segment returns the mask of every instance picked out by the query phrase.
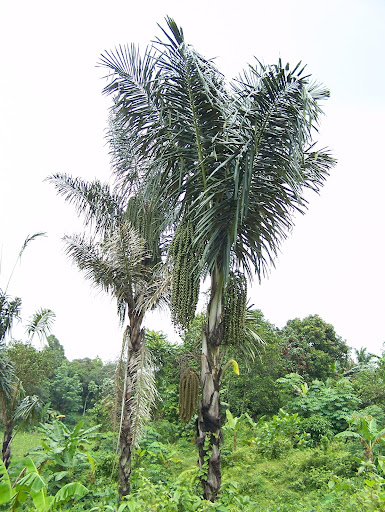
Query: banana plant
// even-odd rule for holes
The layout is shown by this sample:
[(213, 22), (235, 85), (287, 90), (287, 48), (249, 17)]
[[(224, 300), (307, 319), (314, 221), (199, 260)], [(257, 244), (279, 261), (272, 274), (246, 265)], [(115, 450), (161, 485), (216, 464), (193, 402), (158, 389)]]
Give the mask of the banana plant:
[(55, 495), (48, 495), (47, 490), (48, 486), (47, 482), (42, 476), (31, 459), (27, 459), (25, 466), (14, 485), (12, 486), (8, 473), (2, 460), (0, 462), (0, 505), (9, 504), (11, 512), (23, 509), (21, 505), (31, 498), (35, 510), (42, 512), (48, 512), (56, 510), (60, 510), (62, 505), (71, 500), (74, 501), (80, 499), (88, 493), (88, 489), (83, 485), (77, 482), (71, 482), (61, 487)]
[(374, 463), (374, 453), (375, 449), (380, 442), (385, 443), (385, 429), (378, 429), (376, 420), (371, 415), (365, 415), (363, 416), (355, 416), (352, 418), (350, 426), (352, 430), (347, 430), (339, 433), (334, 437), (339, 438), (345, 438), (343, 439), (351, 438), (359, 440), (362, 444), (364, 448), (364, 456), (369, 462)]
[(61, 485), (66, 479), (72, 480), (76, 471), (82, 468), (87, 468), (94, 472), (95, 464), (94, 460), (91, 454), (87, 452), (86, 445), (90, 444), (91, 440), (100, 435), (97, 431), (101, 425), (97, 425), (87, 429), (83, 429), (84, 421), (80, 421), (71, 431), (67, 426), (55, 417), (51, 423), (40, 424), (39, 429), (43, 436), (41, 448), (29, 454), (36, 456), (37, 464), (39, 468), (48, 463), (53, 474), (53, 479)]
[(244, 423), (244, 419), (243, 416), (237, 417), (233, 416), (233, 415), (229, 409), (226, 410), (226, 415), (227, 421), (223, 428), (224, 431), (229, 431), (233, 436), (233, 450), (234, 454), (236, 452), (237, 442), (237, 433), (241, 427)]

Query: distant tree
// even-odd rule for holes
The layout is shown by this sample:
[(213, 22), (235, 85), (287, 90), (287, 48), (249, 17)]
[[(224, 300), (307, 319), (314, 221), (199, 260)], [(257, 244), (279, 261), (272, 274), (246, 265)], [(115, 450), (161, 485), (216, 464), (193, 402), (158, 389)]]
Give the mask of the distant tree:
[(56, 410), (65, 415), (70, 415), (73, 413), (80, 413), (82, 410), (82, 387), (81, 382), (77, 374), (72, 372), (69, 363), (65, 362), (58, 368), (57, 368), (51, 381), (51, 388), (50, 392), (51, 402), (51, 407)]
[(106, 369), (104, 368), (103, 361), (99, 358), (92, 359), (88, 358), (81, 359), (76, 359), (71, 361), (70, 366), (72, 371), (78, 375), (82, 385), (82, 394), (83, 414), (86, 412), (87, 408), (92, 407), (105, 378), (106, 378)]
[(52, 375), (55, 368), (52, 367), (52, 362), (45, 357), (43, 352), (36, 349), (32, 344), (14, 340), (7, 347), (6, 353), (13, 365), (15, 374), (22, 383), (24, 390), (27, 395), (38, 395), (44, 401), (49, 401), (49, 379)]
[(354, 349), (355, 354), (356, 358), (358, 364), (365, 364), (363, 365), (370, 363), (373, 359), (377, 357), (373, 354), (368, 352), (367, 348), (363, 347), (359, 348), (361, 349)]
[(280, 333), (282, 340), (282, 356), (285, 362), (286, 373), (298, 373), (304, 376), (305, 380), (310, 380), (315, 379), (324, 380), (329, 376), (333, 375), (334, 371), (332, 367), (333, 363), (338, 362), (342, 370), (347, 366), (349, 358), (348, 355), (350, 349), (344, 340), (336, 334), (334, 327), (323, 320), (317, 315), (311, 315), (301, 320), (298, 318), (288, 321), (286, 325)]
[(285, 409), (293, 413), (297, 413), (306, 418), (316, 415), (324, 417), (330, 424), (335, 434), (342, 431), (347, 428), (348, 419), (359, 407), (361, 402), (355, 391), (354, 386), (348, 378), (328, 379), (324, 382), (317, 380), (313, 380), (309, 386), (300, 375), (291, 373), (281, 378), (277, 381), (284, 393), (285, 405)]

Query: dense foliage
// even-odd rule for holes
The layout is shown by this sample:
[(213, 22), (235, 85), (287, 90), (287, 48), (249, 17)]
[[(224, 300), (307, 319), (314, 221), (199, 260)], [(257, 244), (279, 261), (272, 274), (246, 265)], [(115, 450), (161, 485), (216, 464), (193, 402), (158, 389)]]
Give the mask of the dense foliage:
[[(322, 366), (326, 362), (321, 350), (313, 354), (326, 379), (312, 379), (302, 373), (287, 373), (287, 359), (282, 351), (291, 322), (281, 331), (266, 320), (261, 312), (257, 310), (258, 334), (266, 341), (252, 364), (247, 357), (228, 348), (227, 359), (236, 359), (241, 375), (226, 370), (221, 398), (224, 417), (223, 466), (223, 491), (216, 502), (207, 502), (200, 497), (199, 473), (195, 466), (193, 442), (196, 432), (194, 424), (196, 415), (186, 425), (180, 421), (178, 407), (180, 377), (187, 368), (199, 370), (199, 336), (203, 318), (198, 316), (179, 344), (170, 344), (164, 334), (152, 331), (147, 332), (147, 345), (152, 353), (159, 399), (153, 412), (154, 419), (139, 442), (134, 454), (131, 495), (121, 503), (119, 510), (197, 511), (259, 511), (264, 512), (355, 511), (362, 507), (369, 511), (381, 510), (384, 502), (385, 415), (381, 387), (385, 357), (372, 358), (368, 364), (350, 361), (347, 346), (341, 341), (346, 364)], [(114, 364), (95, 359), (67, 360), (60, 342), (51, 334), (48, 344), (39, 350), (29, 342), (12, 341), (6, 352), (18, 375), (25, 376), (27, 389), (51, 404), (49, 410), (42, 410), (40, 429), (19, 434), (20, 443), (28, 437), (29, 443), (19, 453), (15, 439), (15, 452), (7, 478), (1, 480), (3, 510), (9, 510), (9, 503), (14, 502), (15, 510), (118, 510), (118, 495), (116, 477), (116, 434), (110, 412)], [(324, 332), (328, 325), (316, 316), (317, 332)], [(378, 393), (374, 393), (373, 382), (378, 382)], [(24, 476), (16, 480), (24, 465)], [(297, 326), (308, 322), (295, 319)], [(22, 458), (29, 451), (29, 459)]]

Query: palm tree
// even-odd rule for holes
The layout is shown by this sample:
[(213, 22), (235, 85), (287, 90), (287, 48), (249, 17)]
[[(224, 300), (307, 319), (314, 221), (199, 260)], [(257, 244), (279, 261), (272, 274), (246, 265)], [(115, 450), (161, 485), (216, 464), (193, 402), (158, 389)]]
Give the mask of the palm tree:
[[(244, 311), (245, 291), (243, 275), (262, 277), (273, 263), (281, 242), (294, 225), (293, 214), (306, 210), (305, 190), (318, 191), (334, 162), (327, 150), (315, 150), (312, 137), (321, 113), (320, 102), (329, 96), (325, 88), (312, 83), (299, 64), (293, 69), (279, 61), (277, 65), (264, 66), (258, 60), (229, 85), (211, 60), (206, 59), (185, 42), (183, 32), (171, 18), (167, 18), (168, 30), (163, 30), (165, 40), (159, 39), (141, 56), (135, 46), (122, 47), (102, 55), (100, 64), (109, 70), (110, 79), (104, 93), (114, 95), (110, 122), (117, 132), (116, 145), (124, 146), (134, 165), (129, 169), (116, 163), (116, 171), (123, 181), (135, 182), (138, 188), (148, 186), (162, 204), (166, 204), (173, 215), (171, 222), (175, 228), (170, 253), (173, 269), (171, 305), (176, 323), (185, 328), (194, 316), (200, 281), (207, 276), (210, 281), (210, 297), (207, 313), (207, 321), (202, 331), (202, 358), (201, 369), (202, 398), (199, 416), (199, 455), (201, 468), (209, 467), (203, 480), (204, 497), (211, 500), (216, 499), (221, 483), (220, 453), (221, 421), (219, 393), (221, 386), (220, 348), (225, 336), (224, 326), (235, 319), (234, 311)], [(239, 277), (238, 293), (225, 313), (226, 289), (233, 275)], [(238, 319), (240, 329), (245, 320), (242, 314)]]
[(376, 357), (373, 353), (369, 353), (365, 347), (361, 347), (360, 349), (354, 349), (358, 365), (365, 365), (369, 364), (372, 360), (372, 359)]
[[(14, 426), (16, 421), (24, 422), (31, 418), (40, 406), (40, 400), (36, 396), (21, 398), (23, 392), (22, 383), (15, 373), (12, 363), (7, 356), (5, 343), (6, 335), (10, 333), (14, 321), (20, 319), (21, 301), (19, 297), (10, 298), (7, 294), (7, 290), (17, 264), (30, 242), (46, 233), (36, 233), (27, 237), (23, 243), (15, 262), (4, 291), (0, 289), (0, 413), (4, 426), (4, 432), (2, 446), (2, 459), (7, 469), (11, 459), (11, 443), (17, 432), (14, 434)], [(33, 334), (44, 335), (49, 331), (50, 325), (48, 318), (53, 319), (54, 314), (51, 310), (42, 310), (33, 316), (27, 329), (32, 340)], [(44, 313), (43, 318), (40, 318), (39, 313)], [(40, 321), (36, 322), (39, 316)]]
[[(4, 432), (2, 446), (2, 459), (7, 469), (11, 460), (11, 450), (12, 442), (18, 431), (21, 425), (28, 421), (36, 419), (36, 416), (42, 405), (41, 400), (36, 396), (26, 396), (22, 385), (22, 381), (16, 374), (12, 363), (7, 356), (4, 338), (0, 342), (0, 413), (4, 426)], [(41, 337), (46, 337), (50, 331), (55, 314), (51, 310), (45, 309), (41, 309), (32, 316), (27, 326), (27, 330), (31, 342), (35, 334)], [(15, 423), (19, 423), (18, 429), (14, 431)]]
[[(128, 325), (125, 330), (123, 338), (121, 362), (124, 360), (121, 391), (122, 401), (119, 438), (120, 450), (118, 473), (120, 498), (130, 493), (131, 458), (133, 446), (140, 433), (142, 421), (149, 411), (148, 406), (154, 396), (154, 381), (148, 354), (145, 348), (145, 332), (143, 326), (144, 315), (150, 309), (161, 302), (168, 288), (168, 282), (160, 256), (159, 232), (153, 223), (149, 228), (145, 219), (154, 219), (155, 215), (150, 203), (140, 202), (139, 195), (126, 199), (109, 191), (109, 187), (98, 182), (88, 183), (78, 179), (74, 180), (66, 175), (58, 174), (48, 179), (56, 186), (58, 192), (68, 200), (74, 202), (78, 212), (85, 214), (85, 225), (92, 224), (94, 232), (91, 238), (77, 235), (65, 238), (67, 253), (95, 286), (111, 294), (116, 299), (119, 318), (122, 325), (128, 317)], [(148, 243), (141, 235), (141, 231), (155, 235)]]

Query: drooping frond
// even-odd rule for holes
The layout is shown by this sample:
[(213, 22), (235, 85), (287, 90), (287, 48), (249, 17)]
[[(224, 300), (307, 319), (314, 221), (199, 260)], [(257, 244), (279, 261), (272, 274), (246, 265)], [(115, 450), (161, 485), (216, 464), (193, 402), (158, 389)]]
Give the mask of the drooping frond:
[(253, 362), (257, 356), (261, 354), (261, 350), (265, 344), (265, 342), (261, 337), (258, 332), (260, 327), (257, 321), (258, 316), (251, 306), (246, 308), (245, 321), (245, 334), (243, 342), (236, 346), (238, 350), (244, 355), (246, 362)]
[(14, 372), (14, 368), (12, 363), (9, 359), (6, 354), (4, 345), (0, 343), (0, 399), (3, 397), (9, 400), (13, 395), (15, 391), (18, 382), (18, 378)]
[(42, 403), (40, 398), (35, 395), (31, 395), (33, 396), (28, 396), (21, 400), (14, 413), (14, 421), (37, 423), (39, 416), (42, 411)]
[(146, 347), (144, 343), (141, 349), (138, 353), (133, 363), (135, 367), (136, 379), (134, 391), (130, 401), (127, 405), (131, 417), (132, 425), (133, 444), (137, 444), (144, 431), (144, 428), (148, 422), (151, 416), (151, 411), (155, 404), (158, 397), (155, 380), (154, 363), (150, 352)]
[(11, 298), (4, 292), (0, 289), (0, 345), (4, 340), (6, 335), (11, 329), (14, 321), (20, 319), (21, 299), (17, 297)]
[(91, 225), (97, 233), (103, 233), (108, 232), (116, 227), (124, 216), (124, 209), (120, 195), (112, 193), (107, 184), (103, 184), (97, 180), (90, 182), (85, 181), (80, 178), (73, 178), (63, 173), (57, 173), (47, 178), (47, 180), (54, 185), (59, 195), (63, 196), (65, 200), (74, 205), (78, 215), (83, 216), (83, 221), (85, 226)]
[(172, 277), (169, 269), (167, 265), (161, 263), (151, 268), (151, 280), (146, 282), (146, 288), (142, 296), (138, 301), (136, 307), (136, 311), (141, 314), (147, 311), (153, 310), (156, 307), (161, 309), (162, 308), (168, 306), (170, 298), (171, 277)]
[(64, 238), (67, 253), (84, 273), (85, 277), (91, 281), (93, 285), (113, 295), (117, 301), (118, 310), (120, 319), (123, 323), (127, 306), (132, 310), (136, 307), (137, 298), (143, 293), (146, 281), (150, 279), (151, 275), (150, 269), (145, 266), (144, 262), (147, 256), (143, 240), (127, 222), (115, 231), (105, 242), (98, 243), (87, 240), (84, 236), (76, 235)]
[(30, 342), (36, 334), (41, 342), (46, 338), (51, 331), (51, 329), (57, 315), (51, 310), (42, 308), (33, 315), (29, 321), (26, 326), (26, 330), (28, 337), (29, 335)]
[(38, 232), (32, 235), (28, 235), (24, 242), (23, 243), (19, 253), (9, 277), (5, 290), (5, 294), (6, 293), (11, 280), (17, 264), (20, 260), (25, 250), (29, 244), (33, 241), (38, 238), (46, 235), (46, 233), (44, 232)]

